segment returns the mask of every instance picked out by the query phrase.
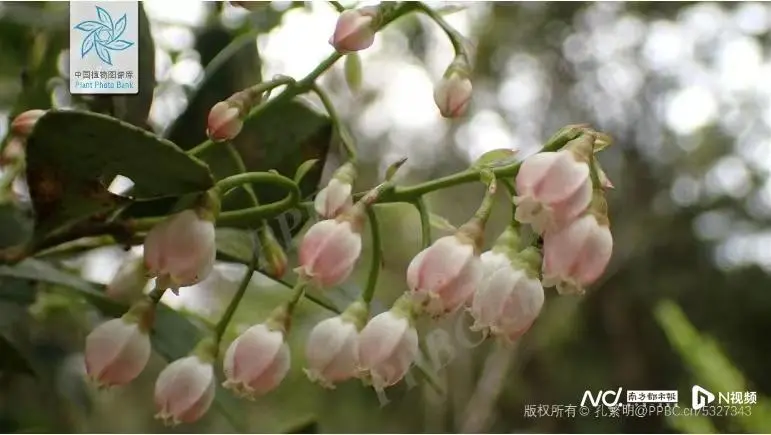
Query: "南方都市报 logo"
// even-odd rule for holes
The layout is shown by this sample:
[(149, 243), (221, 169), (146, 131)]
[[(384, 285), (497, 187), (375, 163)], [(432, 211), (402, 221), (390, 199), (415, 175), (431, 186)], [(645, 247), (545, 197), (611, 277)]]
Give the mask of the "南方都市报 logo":
[(127, 19), (125, 14), (116, 21), (113, 21), (112, 17), (108, 11), (103, 8), (96, 6), (96, 13), (97, 21), (91, 20), (82, 21), (73, 27), (85, 33), (80, 49), (82, 59), (92, 51), (94, 51), (101, 61), (108, 65), (112, 65), (111, 51), (122, 51), (134, 45), (134, 43), (120, 38), (126, 29)]

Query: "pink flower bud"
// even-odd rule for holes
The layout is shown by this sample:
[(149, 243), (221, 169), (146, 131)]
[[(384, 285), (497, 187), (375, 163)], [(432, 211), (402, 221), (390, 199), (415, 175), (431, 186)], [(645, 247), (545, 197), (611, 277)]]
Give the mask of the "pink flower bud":
[(216, 386), (215, 381), (214, 369), (211, 363), (204, 361), (197, 356), (187, 356), (171, 363), (159, 374), (155, 386), (155, 403), (158, 411), (155, 417), (161, 420), (167, 425), (177, 425), (181, 423), (191, 423), (196, 421), (208, 411), (214, 399)]
[(516, 178), (516, 188), (518, 195), (513, 198), (517, 206), (515, 218), (519, 222), (531, 225), (534, 231), (540, 234), (547, 230), (552, 230), (564, 225), (579, 216), (590, 204), (592, 196), (592, 185), (589, 166), (580, 156), (569, 149), (556, 152), (544, 152), (533, 155), (524, 160)]
[(470, 311), (475, 320), (472, 330), (479, 330), (514, 341), (528, 330), (539, 314), (544, 302), (544, 294), (543, 287), (537, 276), (541, 258), (536, 252), (534, 264), (530, 264), (523, 258), (502, 252), (489, 251), (482, 254), (480, 258), (484, 268), (484, 277), (474, 297)]
[(555, 286), (560, 294), (580, 294), (584, 293), (584, 287), (596, 281), (603, 273), (611, 258), (613, 246), (613, 240), (606, 217), (587, 212), (582, 216), (557, 231), (544, 233), (544, 243), (543, 286), (548, 287)]
[(106, 295), (112, 299), (125, 302), (132, 302), (141, 297), (148, 282), (147, 273), (145, 268), (143, 259), (139, 256), (129, 254), (106, 287)]
[(462, 239), (456, 235), (442, 237), (436, 240), (433, 244), (416, 255), (408, 266), (407, 273), (407, 283), (415, 299), (430, 316), (437, 317), (454, 311), (465, 303), (472, 295), (482, 277), (481, 265), (473, 243)]
[(372, 318), (359, 335), (359, 362), (363, 378), (371, 380), (372, 384), (376, 389), (381, 390), (397, 383), (405, 376), (418, 354), (418, 335), (408, 316), (401, 312), (396, 305), (390, 310), (382, 313)]
[(305, 278), (312, 280), (318, 287), (325, 288), (336, 286), (346, 280), (351, 273), (361, 253), (362, 245), (361, 236), (357, 225), (349, 220), (337, 218), (318, 222), (309, 229), (302, 240), (299, 252), (299, 264), (298, 273)]
[(239, 109), (233, 105), (226, 101), (221, 101), (214, 105), (210, 111), (207, 123), (207, 134), (210, 139), (215, 142), (221, 142), (231, 140), (239, 134), (243, 126), (243, 121)]
[(282, 331), (263, 323), (251, 327), (233, 341), (227, 350), (224, 358), (223, 365), (226, 380), (223, 385), (227, 388), (246, 398), (252, 398), (266, 393), (276, 388), (287, 374), (290, 368), (290, 350), (284, 339), (284, 335)]
[(163, 288), (169, 288), (176, 294), (179, 288), (196, 284), (206, 278), (212, 270), (216, 256), (215, 235), (214, 224), (209, 220), (200, 218), (195, 211), (188, 209), (171, 216), (151, 229), (145, 240), (144, 247), (144, 261), (150, 277), (157, 277), (156, 287)]
[(322, 321), (313, 328), (307, 340), (306, 347), (306, 356), (308, 367), (305, 371), (310, 380), (318, 383), (324, 387), (334, 389), (334, 384), (358, 376), (358, 329), (355, 323), (341, 316), (336, 316)]
[(11, 132), (15, 135), (24, 138), (30, 135), (36, 123), (42, 116), (46, 114), (46, 110), (34, 109), (23, 112), (15, 117), (10, 126)]
[(464, 115), (469, 105), (472, 94), (472, 84), (469, 78), (460, 75), (456, 73), (451, 73), (449, 77), (445, 77), (435, 86), (434, 93), (434, 100), (442, 116), (446, 118), (457, 118)]
[(151, 344), (147, 332), (141, 329), (139, 323), (123, 318), (118, 318), (107, 321), (96, 328), (86, 337), (85, 350), (85, 363), (88, 376), (100, 387), (107, 387), (127, 384), (140, 374), (148, 362), (151, 352)]
[(317, 195), (314, 202), (316, 212), (321, 216), (328, 219), (334, 218), (348, 208), (353, 204), (351, 193), (352, 193), (352, 184), (333, 178), (326, 187), (323, 188)]
[(2, 150), (2, 154), (0, 156), (0, 166), (15, 164), (25, 157), (25, 140), (17, 136), (13, 136), (8, 141)]
[(339, 53), (346, 54), (362, 50), (368, 48), (373, 44), (376, 30), (373, 25), (374, 16), (376, 12), (373, 8), (363, 8), (343, 11), (339, 16), (334, 33), (329, 42)]

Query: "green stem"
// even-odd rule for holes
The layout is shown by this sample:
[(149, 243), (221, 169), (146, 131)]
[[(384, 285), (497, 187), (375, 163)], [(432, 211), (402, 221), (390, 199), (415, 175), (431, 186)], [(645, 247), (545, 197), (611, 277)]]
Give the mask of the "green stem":
[[(502, 184), (507, 191), (510, 197), (513, 197), (517, 195), (516, 189), (514, 185), (511, 180), (507, 179), (499, 179), (498, 181)], [(511, 221), (516, 222), (514, 218), (516, 211), (516, 204), (512, 202)]]
[(362, 300), (369, 306), (374, 296), (378, 281), (382, 260), (382, 244), (377, 217), (374, 211), (371, 207), (366, 207), (367, 216), (370, 222), (370, 227), (372, 242), (372, 259), (366, 287), (364, 292), (362, 295)]
[(257, 265), (257, 259), (256, 255), (253, 255), (252, 259), (248, 265), (247, 270), (235, 294), (227, 307), (225, 312), (216, 326), (214, 330), (214, 335), (216, 344), (219, 345), (235, 312), (247, 289)]
[(340, 13), (346, 10), (346, 9), (340, 2), (336, 1), (331, 1), (329, 2), (332, 7), (334, 7), (337, 12)]
[(439, 14), (431, 8), (422, 2), (415, 2), (415, 8), (429, 17), (445, 32), (452, 45), (456, 55), (464, 56), (467, 62), (469, 59), (469, 55), (463, 43), (464, 37), (455, 29)]
[(426, 205), (423, 197), (420, 197), (413, 202), (413, 203), (419, 213), (421, 230), (421, 245), (423, 249), (428, 248), (431, 244), (431, 232), (430, 217), (429, 212)]
[[(273, 203), (261, 205), (239, 210), (220, 212), (215, 223), (220, 226), (242, 227), (246, 228), (253, 227), (256, 222), (276, 216), (296, 206), (299, 202), (301, 195), (299, 188), (292, 180), (279, 174), (271, 172), (250, 172), (229, 176), (216, 183), (215, 188), (219, 191), (220, 197), (224, 197), (229, 191), (246, 183), (258, 183), (262, 182), (280, 186), (288, 189), (288, 195), (283, 199)], [(167, 217), (151, 217), (132, 220), (129, 225), (133, 232), (151, 229)]]
[(357, 153), (354, 147), (345, 131), (334, 105), (326, 92), (320, 87), (314, 83), (310, 89), (319, 97), (329, 116), (338, 134), (338, 136), (344, 147), (348, 156), (349, 160), (354, 161), (357, 159)]
[[(247, 169), (243, 160), (235, 147), (232, 142), (226, 142), (226, 148), (231, 159), (234, 163), (239, 174), (240, 173), (246, 173)], [(242, 185), (247, 194), (250, 198), (252, 205), (256, 206), (260, 205), (258, 199), (251, 184), (247, 183)]]
[(303, 279), (299, 279), (295, 284), (293, 291), (292, 299), (287, 302), (286, 309), (287, 315), (291, 317), (293, 313), (295, 308), (299, 301), (305, 294), (305, 290), (307, 286), (307, 282)]
[[(517, 162), (509, 165), (478, 170), (470, 169), (454, 174), (409, 187), (398, 187), (382, 192), (377, 201), (378, 203), (411, 202), (428, 193), (454, 186), (478, 181), (482, 170), (490, 170), (498, 179), (516, 177), (522, 162)], [(583, 126), (570, 126), (562, 129), (546, 142), (540, 152), (556, 151), (560, 149), (571, 140), (579, 136), (583, 131)], [(357, 199), (366, 193), (356, 194)]]

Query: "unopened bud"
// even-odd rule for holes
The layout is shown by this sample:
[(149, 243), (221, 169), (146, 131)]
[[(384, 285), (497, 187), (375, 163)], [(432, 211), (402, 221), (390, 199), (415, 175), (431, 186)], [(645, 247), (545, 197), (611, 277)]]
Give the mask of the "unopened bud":
[(368, 7), (358, 9), (348, 10), (341, 13), (338, 19), (334, 33), (329, 42), (339, 53), (346, 54), (362, 50), (368, 48), (373, 44), (376, 31), (374, 24), (374, 20), (377, 14), (376, 9)]
[(260, 229), (258, 235), (262, 252), (262, 258), (264, 259), (263, 270), (268, 276), (278, 279), (282, 278), (286, 272), (288, 261), (286, 254), (275, 237), (274, 233), (270, 227), (266, 225)]
[(38, 120), (44, 115), (46, 114), (46, 110), (34, 109), (23, 112), (16, 117), (15, 117), (10, 126), (11, 132), (15, 135), (24, 138), (29, 136)]
[(227, 101), (222, 101), (213, 106), (209, 114), (207, 124), (207, 134), (210, 139), (215, 142), (219, 142), (231, 140), (239, 134), (243, 126), (243, 122), (241, 116), (239, 108)]
[(464, 76), (457, 72), (452, 72), (444, 77), (436, 86), (434, 90), (434, 100), (442, 116), (446, 118), (456, 118), (464, 115), (470, 102), (472, 94), (472, 84), (469, 78)]

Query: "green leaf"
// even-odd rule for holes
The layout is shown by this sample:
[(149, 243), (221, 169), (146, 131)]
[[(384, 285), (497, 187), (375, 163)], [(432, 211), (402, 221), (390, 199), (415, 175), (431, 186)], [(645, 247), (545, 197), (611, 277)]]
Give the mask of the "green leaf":
[(78, 111), (51, 111), (40, 119), (28, 140), (26, 173), (35, 212), (35, 237), (39, 239), (55, 231), (60, 231), (88, 219), (103, 220), (107, 213), (131, 201), (108, 192), (107, 185), (119, 174), (134, 181), (132, 195), (139, 200), (182, 195), (206, 190), (213, 186), (214, 181), (206, 165), (188, 156), (173, 144), (137, 127), (108, 116)]
[(486, 168), (493, 168), (507, 165), (516, 161), (517, 157), (516, 158), (517, 151), (503, 148), (489, 151), (485, 153), (481, 156), (472, 164), (471, 168), (475, 170), (480, 170)]
[(295, 183), (301, 183), (302, 181), (308, 173), (308, 172), (312, 170), (319, 161), (319, 159), (312, 159), (304, 162), (299, 166), (294, 176)]
[(111, 97), (115, 116), (137, 126), (144, 127), (147, 123), (148, 115), (153, 101), (154, 89), (156, 84), (155, 77), (155, 47), (150, 28), (150, 24), (143, 7), (143, 3), (139, 2), (138, 7), (139, 18), (138, 29), (139, 33), (138, 42), (139, 65), (138, 80), (139, 92), (135, 95), (118, 95)]
[(389, 166), (386, 171), (385, 178), (386, 181), (391, 181), (396, 174), (399, 169), (407, 160), (407, 158), (405, 157), (395, 162), (390, 165)]
[(32, 221), (31, 216), (26, 216), (24, 212), (10, 203), (0, 204), (0, 248), (4, 248), (21, 244), (28, 240), (32, 233)]

